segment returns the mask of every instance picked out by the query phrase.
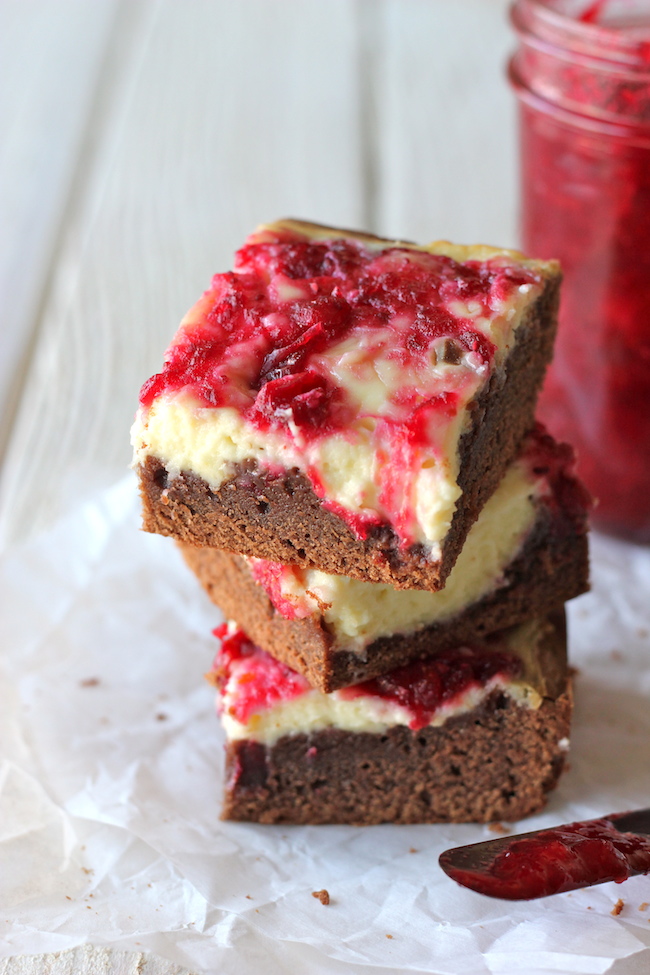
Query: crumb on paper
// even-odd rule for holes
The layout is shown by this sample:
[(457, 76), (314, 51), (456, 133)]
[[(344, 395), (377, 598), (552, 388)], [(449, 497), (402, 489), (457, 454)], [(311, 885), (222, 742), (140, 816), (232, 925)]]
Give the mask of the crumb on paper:
[(69, 895), (65, 895), (67, 900), (72, 900), (72, 899)]
[(413, 854), (419, 852), (417, 848), (411, 847), (409, 849), (409, 853)]
[(328, 892), (325, 888), (321, 890), (312, 892), (312, 897), (313, 897), (319, 900), (321, 904), (325, 905), (329, 905), (330, 901), (330, 897)]
[(625, 902), (620, 898), (619, 898), (612, 909), (610, 913), (614, 916), (618, 916), (622, 912)]
[(98, 686), (100, 683), (100, 679), (96, 677), (92, 677), (83, 679), (79, 682), (79, 686), (85, 688)]
[(650, 902), (644, 902), (642, 903), (641, 903), (638, 909), (640, 911), (646, 911), (650, 905)]
[(252, 900), (253, 898), (252, 899), (251, 895), (247, 894), (245, 895), (246, 899), (248, 899)]
[(588, 905), (587, 908), (587, 910), (591, 910), (593, 909), (592, 906)]
[(389, 939), (393, 940), (393, 935), (391, 934), (386, 934), (386, 938)]
[(87, 875), (91, 875), (94, 874), (94, 869), (85, 867), (82, 866), (81, 868), (83, 872)]
[(612, 649), (610, 655), (612, 660), (620, 661), (624, 658), (622, 652), (618, 649)]
[(497, 821), (489, 823), (487, 828), (490, 832), (502, 835), (508, 834), (512, 831), (502, 823)]
[(157, 721), (163, 721), (168, 720), (168, 715), (162, 712), (160, 712), (155, 715)]

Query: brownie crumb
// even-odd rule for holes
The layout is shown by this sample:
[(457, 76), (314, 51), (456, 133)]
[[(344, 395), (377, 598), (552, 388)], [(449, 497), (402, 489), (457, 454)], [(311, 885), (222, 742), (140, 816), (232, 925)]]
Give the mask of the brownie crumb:
[(638, 910), (641, 911), (646, 911), (650, 905), (650, 903), (648, 902), (644, 902), (639, 906)]
[(413, 854), (419, 852), (418, 849), (414, 848), (415, 847), (410, 847), (409, 849), (409, 853)]
[(164, 721), (168, 719), (168, 715), (162, 712), (160, 712), (156, 714), (156, 720), (159, 721)]
[(510, 833), (510, 829), (509, 829), (501, 822), (497, 821), (488, 824), (488, 830), (493, 833), (501, 835), (506, 835)]
[(312, 892), (312, 897), (316, 898), (324, 905), (329, 905), (330, 901), (330, 897), (328, 892), (325, 888), (321, 890)]
[(620, 897), (612, 909), (610, 913), (614, 916), (618, 916), (622, 911), (625, 903)]
[(393, 935), (391, 934), (386, 934), (386, 938), (389, 939), (393, 940)]
[(98, 686), (100, 682), (99, 678), (95, 677), (92, 677), (81, 680), (79, 683), (79, 686), (85, 688)]

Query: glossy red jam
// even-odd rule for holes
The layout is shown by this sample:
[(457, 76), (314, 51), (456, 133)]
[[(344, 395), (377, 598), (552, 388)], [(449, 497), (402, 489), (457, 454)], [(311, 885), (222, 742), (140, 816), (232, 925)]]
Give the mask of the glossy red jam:
[(310, 690), (310, 686), (304, 678), (259, 648), (240, 629), (230, 633), (228, 624), (223, 624), (214, 630), (214, 634), (222, 641), (209, 678), (222, 693), (228, 683), (230, 701), (227, 711), (239, 722), (246, 723), (251, 717), (280, 703), (298, 696)]
[(427, 726), (440, 708), (455, 701), (468, 691), (481, 688), (498, 675), (505, 680), (518, 676), (521, 670), (521, 662), (518, 657), (507, 653), (461, 647), (443, 651), (429, 659), (413, 662), (388, 674), (342, 690), (338, 692), (343, 698), (352, 699), (362, 696), (379, 697), (406, 708), (412, 716), (408, 726), (413, 730), (418, 730)]
[(522, 835), (498, 846), (499, 852), (495, 855), (490, 851), (491, 843), (479, 844), (456, 851), (448, 851), (440, 857), (441, 866), (451, 878), (479, 893), (504, 899), (533, 899), (609, 881), (620, 883), (632, 876), (650, 872), (650, 837), (619, 831), (615, 826), (616, 816)]
[(303, 603), (286, 595), (283, 590), (283, 583), (286, 579), (290, 583), (292, 574), (296, 571), (296, 567), (261, 559), (255, 559), (250, 562), (250, 569), (253, 579), (264, 588), (274, 607), (285, 619), (293, 620), (307, 618), (314, 611), (307, 601)]
[(650, 2), (646, 18), (625, 24), (619, 17), (622, 5), (604, 1), (585, 6), (581, 23), (563, 15), (567, 0), (518, 0), (512, 15), (522, 43), (511, 64), (511, 77), (520, 99), (522, 182), (522, 244), (527, 253), (542, 258), (558, 258), (563, 266), (564, 280), (555, 356), (542, 395), (539, 414), (554, 436), (574, 442), (578, 457), (578, 470), (597, 501), (593, 519), (601, 529), (645, 542), (650, 541), (650, 232)]
[[(516, 678), (521, 673), (521, 661), (516, 655), (497, 650), (460, 647), (442, 652), (430, 659), (414, 662), (381, 677), (335, 692), (338, 697), (351, 700), (361, 697), (377, 697), (399, 705), (410, 712), (409, 728), (418, 730), (428, 725), (439, 708), (453, 702), (472, 689), (479, 689), (498, 676), (505, 680)], [(231, 633), (226, 623), (213, 631), (222, 642), (210, 678), (221, 691), (228, 693), (228, 712), (242, 723), (246, 723), (253, 715), (312, 690), (305, 679), (252, 643), (240, 629)]]

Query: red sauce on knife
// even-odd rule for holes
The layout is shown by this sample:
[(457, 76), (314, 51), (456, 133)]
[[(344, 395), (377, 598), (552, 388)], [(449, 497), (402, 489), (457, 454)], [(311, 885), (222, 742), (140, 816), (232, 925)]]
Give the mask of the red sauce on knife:
[(620, 883), (632, 876), (650, 872), (650, 837), (618, 831), (614, 817), (576, 823), (513, 838), (491, 859), (476, 868), (454, 866), (452, 855), (457, 851), (447, 851), (440, 858), (441, 866), (451, 878), (479, 893), (504, 899), (527, 900), (573, 890), (609, 881)]

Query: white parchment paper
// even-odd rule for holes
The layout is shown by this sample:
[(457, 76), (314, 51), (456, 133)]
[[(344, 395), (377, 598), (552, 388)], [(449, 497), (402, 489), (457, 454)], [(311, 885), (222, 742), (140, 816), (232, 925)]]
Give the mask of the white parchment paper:
[[(445, 975), (650, 972), (650, 876), (517, 905), (491, 900), (457, 887), (436, 866), (441, 850), (492, 835), (482, 826), (270, 827), (219, 822), (223, 748), (210, 687), (202, 679), (217, 646), (210, 632), (220, 619), (168, 540), (139, 533), (135, 485), (130, 477), (32, 543), (5, 554), (0, 569), (0, 955), (64, 950), (85, 942), (151, 951), (200, 973), (423, 972)], [(650, 804), (650, 550), (595, 537), (593, 547), (594, 591), (571, 605), (571, 656), (578, 671), (570, 768), (543, 813), (512, 828), (523, 831)], [(329, 907), (310, 896), (324, 887), (331, 893)], [(626, 903), (618, 917), (610, 913), (619, 897)]]

